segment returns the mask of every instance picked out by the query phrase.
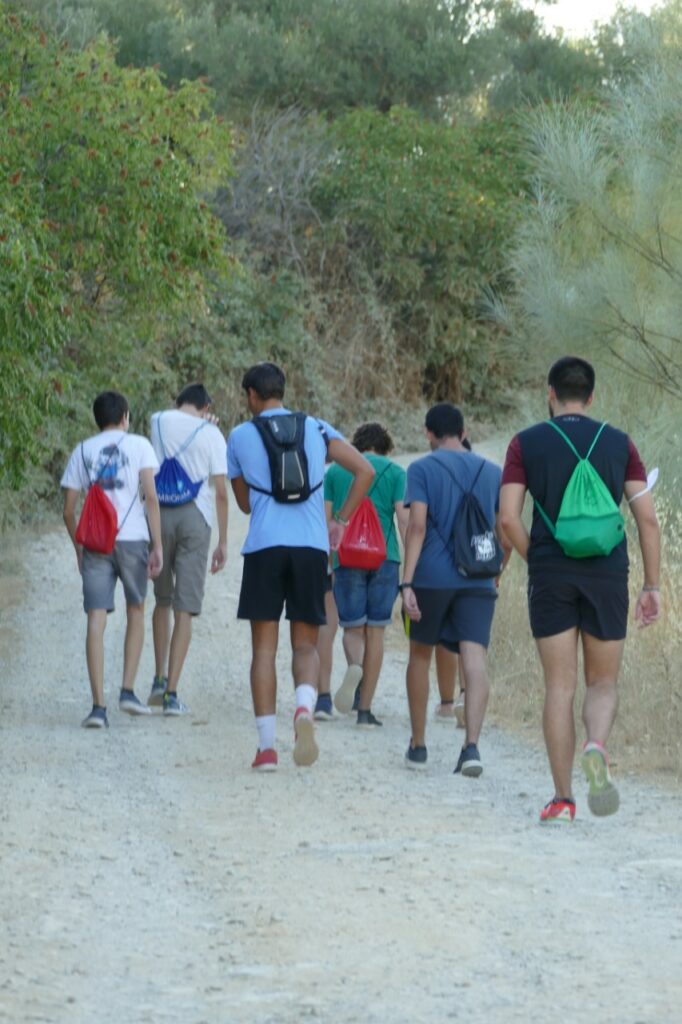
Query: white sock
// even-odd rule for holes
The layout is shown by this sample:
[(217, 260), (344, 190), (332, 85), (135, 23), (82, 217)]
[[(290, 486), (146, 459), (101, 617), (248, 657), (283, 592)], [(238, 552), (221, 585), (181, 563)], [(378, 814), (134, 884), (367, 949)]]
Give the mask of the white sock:
[(305, 708), (308, 712), (312, 714), (317, 700), (317, 690), (315, 686), (308, 684), (302, 684), (295, 687), (295, 695), (296, 709), (301, 708)]
[(276, 715), (256, 716), (255, 720), (258, 733), (259, 749), (261, 751), (275, 748), (276, 724)]

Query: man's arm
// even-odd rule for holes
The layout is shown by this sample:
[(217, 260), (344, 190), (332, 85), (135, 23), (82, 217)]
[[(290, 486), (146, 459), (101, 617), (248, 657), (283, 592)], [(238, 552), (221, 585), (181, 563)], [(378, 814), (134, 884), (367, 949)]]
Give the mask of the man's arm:
[(527, 561), (530, 538), (527, 530), (522, 520), (522, 515), (526, 491), (525, 485), (517, 483), (508, 483), (502, 485), (500, 492), (500, 505), (498, 517), (498, 521), (500, 528), (499, 537), (501, 545), (505, 550), (505, 543), (516, 550), (523, 559)]
[(151, 536), (151, 546), (148, 564), (148, 574), (152, 579), (159, 575), (163, 567), (163, 554), (161, 538), (160, 510), (155, 483), (155, 470), (151, 468), (140, 469), (139, 479), (145, 502), (146, 513)]
[(231, 478), (231, 487), (239, 508), (245, 515), (250, 515), (251, 510), (250, 506), (249, 491), (248, 485), (242, 476)]
[(405, 555), (403, 573), (403, 589), (402, 594), (404, 609), (410, 619), (418, 622), (421, 618), (421, 612), (411, 585), (422, 549), (426, 533), (428, 506), (425, 502), (413, 501), (409, 507), (409, 515), (405, 543)]
[(63, 518), (66, 528), (74, 547), (76, 554), (79, 571), (82, 569), (82, 546), (77, 543), (75, 537), (77, 528), (76, 513), (75, 515), (79, 491), (71, 488), (64, 488)]
[(215, 490), (215, 499), (218, 530), (218, 544), (212, 556), (211, 565), (211, 573), (215, 574), (223, 569), (227, 560), (228, 499), (225, 474), (211, 476), (210, 481)]
[(396, 517), (398, 526), (398, 530), (404, 549), (406, 545), (406, 534), (409, 521), (409, 509), (404, 505), (403, 501), (394, 502), (394, 510)]
[[(640, 627), (645, 627), (656, 621), (660, 616), (660, 530), (651, 493), (644, 493), (629, 505), (637, 526), (644, 571), (644, 583), (637, 600), (634, 617), (639, 621)], [(628, 500), (642, 490), (642, 482), (638, 480), (625, 481), (624, 492)]]
[[(338, 511), (337, 516), (347, 522), (369, 490), (375, 475), (375, 470), (366, 458), (351, 445), (347, 442), (339, 438), (333, 438), (328, 444), (328, 455), (330, 460), (338, 464), (352, 474), (354, 478), (346, 500)], [(337, 550), (341, 542), (345, 525), (333, 519), (329, 526), (330, 545), (333, 550)]]

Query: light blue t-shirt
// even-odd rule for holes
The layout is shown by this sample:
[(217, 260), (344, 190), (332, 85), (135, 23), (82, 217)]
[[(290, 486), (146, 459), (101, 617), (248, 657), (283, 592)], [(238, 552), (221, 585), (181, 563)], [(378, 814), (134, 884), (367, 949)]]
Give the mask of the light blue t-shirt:
[[(413, 585), (432, 589), (495, 590), (494, 579), (473, 579), (462, 576), (456, 569), (453, 556), (454, 548), (451, 540), (456, 516), (463, 493), (471, 488), (479, 468), (484, 464), (473, 493), (478, 500), (489, 523), (494, 525), (498, 509), (501, 472), (499, 467), (474, 453), (441, 449), (414, 462), (408, 467), (405, 506), (414, 501), (425, 503), (428, 507), (426, 535), (413, 577)], [(458, 484), (453, 480), (451, 474), (455, 476)]]
[[(248, 534), (242, 550), (242, 555), (275, 546), (296, 547), (310, 547), (329, 552), (329, 540), (325, 514), (323, 486), (319, 486), (306, 501), (290, 505), (278, 503), (269, 495), (250, 488), (249, 492), (251, 512)], [(227, 450), (229, 479), (243, 477), (246, 483), (269, 490), (272, 486), (268, 456), (263, 442), (255, 426), (249, 421), (236, 427), (229, 436)], [(325, 421), (309, 416), (306, 420), (304, 445), (308, 461), (308, 474), (311, 488), (323, 482), (327, 448), (324, 433), (328, 440), (343, 439), (342, 435)], [(263, 411), (262, 416), (290, 414), (289, 409), (275, 408)]]

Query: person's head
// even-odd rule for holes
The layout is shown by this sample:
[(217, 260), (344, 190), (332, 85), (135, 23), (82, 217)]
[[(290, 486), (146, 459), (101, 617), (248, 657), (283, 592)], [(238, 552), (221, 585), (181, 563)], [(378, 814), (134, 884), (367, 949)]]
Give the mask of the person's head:
[(429, 442), (432, 448), (438, 447), (444, 442), (451, 439), (461, 440), (464, 430), (463, 416), (459, 408), (450, 403), (442, 402), (431, 407), (426, 414), (425, 425)]
[(591, 402), (595, 385), (595, 372), (591, 364), (582, 358), (570, 356), (566, 356), (556, 361), (549, 370), (548, 379), (550, 413), (555, 402), (560, 404), (575, 403), (586, 407)]
[(202, 383), (194, 383), (185, 387), (178, 395), (176, 399), (176, 406), (179, 410), (183, 405), (190, 405), (200, 411), (210, 408), (211, 403), (211, 399), (205, 387)]
[(129, 406), (126, 398), (120, 393), (113, 391), (106, 391), (98, 395), (93, 404), (93, 413), (97, 426), (101, 430), (113, 427), (119, 427), (127, 430), (129, 417)]
[(268, 362), (262, 362), (251, 367), (244, 375), (242, 382), (242, 388), (246, 392), (248, 407), (252, 413), (260, 411), (267, 402), (281, 402), (284, 396), (286, 379), (283, 371), (275, 364)]
[(376, 422), (363, 423), (356, 429), (351, 442), (360, 452), (372, 451), (384, 456), (393, 450), (393, 441), (388, 431), (380, 424)]

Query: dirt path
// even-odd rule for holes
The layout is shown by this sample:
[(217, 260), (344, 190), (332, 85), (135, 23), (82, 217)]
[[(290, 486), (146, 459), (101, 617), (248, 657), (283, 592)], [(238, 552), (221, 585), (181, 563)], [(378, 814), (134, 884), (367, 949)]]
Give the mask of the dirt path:
[[(442, 724), (430, 726), (428, 774), (407, 773), (401, 763), (409, 734), (404, 688), (405, 652), (392, 642), (375, 705), (386, 725), (379, 733), (359, 732), (349, 718), (319, 727), (321, 759), (312, 770), (296, 770), (291, 757), (292, 689), (281, 685), (278, 774), (254, 777), (248, 768), (256, 746), (248, 693), (248, 633), (235, 619), (244, 519), (233, 508), (229, 570), (209, 582), (205, 613), (198, 622), (181, 695), (193, 706), (192, 718), (131, 720), (116, 710), (124, 621), (121, 607), (111, 618), (106, 637), (111, 728), (104, 734), (77, 727), (89, 704), (83, 652), (84, 624), (74, 557), (63, 530), (45, 536), (26, 546), (24, 595), (0, 633), (0, 765), (4, 782), (0, 815), (0, 1021), (59, 1024), (231, 1024), (235, 1022), (466, 1022), (470, 1024), (546, 1024), (551, 1021), (633, 1024), (680, 1021), (682, 1014), (682, 800), (639, 782), (622, 782), (622, 812), (609, 821), (592, 819), (582, 799), (576, 824), (567, 831), (544, 831), (536, 824), (539, 807), (550, 796), (544, 756), (489, 728), (481, 745), (486, 770), (479, 781), (452, 776), (461, 733)], [(138, 689), (145, 696), (152, 672), (150, 644), (145, 647)], [(280, 657), (282, 680), (287, 679), (288, 644)]]

